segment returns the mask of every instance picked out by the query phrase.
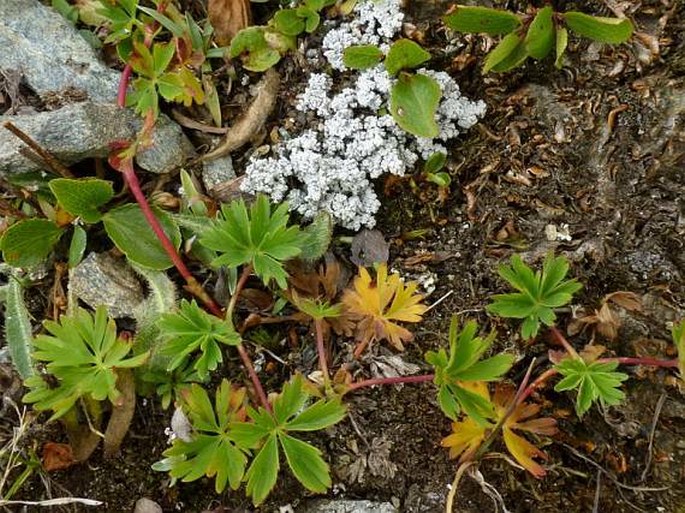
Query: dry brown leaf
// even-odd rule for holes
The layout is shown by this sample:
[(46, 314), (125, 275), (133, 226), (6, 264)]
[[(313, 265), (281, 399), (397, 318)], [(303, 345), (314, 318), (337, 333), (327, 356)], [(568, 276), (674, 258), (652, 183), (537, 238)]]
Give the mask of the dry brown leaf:
[(622, 291), (618, 291), (606, 295), (604, 299), (605, 303), (610, 301), (623, 308), (629, 311), (641, 311), (642, 307), (642, 301), (640, 296), (632, 292)]
[(48, 472), (65, 469), (71, 466), (76, 462), (74, 458), (71, 446), (67, 444), (51, 442), (47, 442), (43, 445), (42, 452), (42, 464), (44, 469)]
[(214, 30), (214, 36), (216, 41), (222, 46), (228, 45), (233, 37), (242, 29), (248, 27), (251, 23), (251, 8), (249, 0), (208, 0), (208, 12), (209, 20)]

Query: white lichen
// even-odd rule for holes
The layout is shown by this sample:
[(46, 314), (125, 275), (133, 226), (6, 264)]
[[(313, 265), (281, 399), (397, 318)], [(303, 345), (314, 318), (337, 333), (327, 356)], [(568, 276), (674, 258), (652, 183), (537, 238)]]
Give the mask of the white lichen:
[[(437, 81), (443, 94), (436, 117), (440, 132), (436, 139), (417, 138), (398, 127), (391, 115), (378, 113), (387, 103), (393, 80), (382, 66), (359, 72), (354, 83), (334, 93), (334, 78), (324, 73), (311, 73), (306, 89), (299, 95), (296, 108), (307, 115), (311, 127), (299, 135), (285, 140), (275, 148), (275, 156), (267, 158), (253, 158), (249, 161), (241, 188), (248, 193), (267, 193), (275, 203), (287, 199), (292, 209), (309, 219), (321, 211), (328, 211), (337, 223), (352, 230), (374, 226), (376, 213), (380, 205), (371, 181), (386, 173), (401, 175), (411, 170), (420, 159), (426, 159), (437, 151), (447, 152), (444, 143), (475, 124), (485, 111), (484, 102), (473, 102), (461, 96), (458, 86), (447, 73), (419, 69)], [(324, 38), (323, 53), (333, 68), (342, 69), (342, 53), (345, 47), (357, 44), (387, 45), (400, 29), (403, 18), (399, 0), (360, 0), (355, 10), (355, 18), (330, 30)]]

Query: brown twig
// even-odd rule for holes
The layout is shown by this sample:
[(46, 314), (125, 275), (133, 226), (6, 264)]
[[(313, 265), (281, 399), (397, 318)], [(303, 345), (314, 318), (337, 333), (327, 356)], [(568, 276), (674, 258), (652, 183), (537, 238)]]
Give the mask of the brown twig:
[(347, 392), (351, 392), (366, 387), (380, 385), (389, 385), (413, 383), (419, 383), (432, 381), (435, 377), (434, 374), (428, 374), (426, 375), (393, 377), (368, 379), (353, 383), (347, 388)]
[(65, 178), (74, 178), (73, 173), (65, 166), (61, 163), (49, 152), (42, 147), (27, 134), (7, 119), (2, 124), (4, 128), (8, 130), (12, 133), (28, 146), (53, 172)]

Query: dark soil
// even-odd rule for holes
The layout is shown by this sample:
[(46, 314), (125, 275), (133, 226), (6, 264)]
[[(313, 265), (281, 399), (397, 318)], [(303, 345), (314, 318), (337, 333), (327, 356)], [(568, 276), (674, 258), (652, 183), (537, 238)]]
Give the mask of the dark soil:
[[(598, 46), (572, 37), (566, 67), (558, 72), (549, 61), (531, 63), (511, 74), (480, 76), (485, 41), (470, 35), (454, 54), (444, 55), (444, 35), (426, 22), (447, 9), (443, 3), (416, 2), (409, 11), (440, 61), (456, 77), (466, 95), (488, 102), (487, 118), (455, 143), (448, 168), (453, 179), (449, 197), (441, 201), (434, 186), (418, 181), (418, 190), (405, 181), (386, 185), (379, 228), (391, 243), (390, 265), (407, 277), (433, 276), (437, 287), (427, 302), (451, 294), (427, 315), (402, 358), (424, 367), (423, 353), (444, 344), (450, 316), (471, 317), (498, 331), (499, 349), (506, 349), (519, 357), (511, 378), (520, 380), (532, 357), (545, 356), (551, 343), (544, 334), (528, 346), (517, 335), (517, 323), (488, 318), (484, 309), (491, 295), (505, 290), (496, 273), (497, 265), (515, 251), (537, 264), (550, 249), (569, 258), (573, 273), (585, 286), (573, 303), (589, 314), (609, 292), (630, 291), (643, 297), (642, 312), (620, 311), (622, 325), (615, 341), (594, 337), (610, 354), (673, 357), (667, 323), (685, 316), (685, 5), (681, 0), (629, 1), (619, 5), (636, 21), (640, 35), (621, 47)], [(625, 404), (602, 411), (594, 407), (580, 422), (573, 412), (572, 397), (557, 395), (549, 387), (536, 396), (546, 414), (560, 418), (560, 434), (545, 446), (548, 476), (539, 481), (500, 458), (484, 460), (477, 468), (511, 512), (652, 512), (681, 513), (685, 511), (685, 398), (671, 371), (629, 368)], [(391, 501), (407, 512), (441, 512), (457, 466), (439, 445), (450, 424), (438, 409), (431, 384), (398, 388), (364, 389), (350, 398), (350, 418), (313, 439), (334, 470), (334, 487), (328, 496)], [(157, 501), (166, 511), (197, 512), (224, 506), (226, 511), (253, 511), (242, 490), (217, 496), (209, 480), (169, 487), (166, 475), (149, 470), (167, 445), (164, 432), (171, 415), (150, 399), (140, 400), (132, 428), (119, 458), (105, 462), (98, 453), (86, 464), (50, 474), (53, 496), (71, 495), (105, 501), (100, 511), (131, 511), (136, 499), (145, 496)], [(455, 511), (481, 513), (498, 509), (474, 478), (461, 480)], [(266, 505), (258, 511), (277, 511), (280, 506), (301, 504), (308, 495), (286, 471)], [(305, 349), (281, 350), (278, 355), (306, 374), (313, 370), (314, 356), (305, 358)], [(48, 496), (43, 482), (36, 478), (22, 488), (19, 498), (34, 500)], [(603, 3), (591, 1), (566, 5), (593, 14), (611, 14)], [(390, 353), (377, 345), (359, 364), (360, 375), (367, 375), (374, 355)], [(568, 240), (548, 240), (547, 225), (568, 231)], [(588, 329), (570, 339), (578, 349), (590, 341), (594, 333)], [(48, 433), (36, 427), (38, 439), (57, 440), (63, 436), (55, 426)], [(332, 350), (339, 360), (350, 352), (346, 341), (338, 340)], [(582, 312), (574, 310), (560, 316), (561, 329)], [(659, 398), (665, 397), (660, 414), (654, 417)], [(408, 236), (414, 230), (426, 230), (421, 238)]]

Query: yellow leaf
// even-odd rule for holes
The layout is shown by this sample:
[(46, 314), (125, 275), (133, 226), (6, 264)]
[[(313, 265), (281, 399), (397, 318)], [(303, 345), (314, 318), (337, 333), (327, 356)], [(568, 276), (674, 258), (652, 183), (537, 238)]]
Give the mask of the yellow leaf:
[(386, 340), (399, 351), (404, 349), (403, 343), (412, 339), (413, 335), (409, 330), (392, 321), (407, 322), (418, 322), (422, 320), (422, 314), (426, 312), (427, 307), (421, 303), (422, 296), (416, 293), (417, 286), (415, 282), (404, 286), (398, 274), (388, 275), (386, 264), (381, 264), (378, 268), (375, 282), (365, 268), (360, 268), (358, 276), (354, 278), (353, 289), (345, 291), (342, 301), (352, 318), (358, 321), (356, 335), (359, 343), (355, 351), (355, 357), (359, 355), (370, 342), (378, 340)]
[(452, 427), (453, 433), (444, 438), (441, 442), (441, 446), (449, 448), (449, 457), (453, 459), (461, 456), (460, 461), (466, 461), (473, 456), (485, 438), (486, 434), (486, 428), (469, 418), (460, 422), (453, 422)]

